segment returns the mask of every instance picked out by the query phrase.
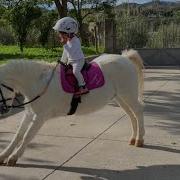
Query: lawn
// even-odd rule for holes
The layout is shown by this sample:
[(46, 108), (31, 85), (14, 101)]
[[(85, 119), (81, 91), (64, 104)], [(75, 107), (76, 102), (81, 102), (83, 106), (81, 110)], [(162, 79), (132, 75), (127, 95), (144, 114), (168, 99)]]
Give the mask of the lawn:
[[(10, 46), (0, 45), (0, 65), (8, 60), (17, 59), (34, 59), (47, 61), (49, 62), (56, 61), (58, 57), (61, 57), (63, 49), (59, 47), (60, 48), (51, 48), (51, 49), (32, 47), (34, 48), (24, 48), (24, 52), (22, 54), (20, 51), (19, 47), (15, 46)], [(85, 56), (89, 56), (97, 54), (94, 47), (82, 47), (83, 51), (85, 55)]]

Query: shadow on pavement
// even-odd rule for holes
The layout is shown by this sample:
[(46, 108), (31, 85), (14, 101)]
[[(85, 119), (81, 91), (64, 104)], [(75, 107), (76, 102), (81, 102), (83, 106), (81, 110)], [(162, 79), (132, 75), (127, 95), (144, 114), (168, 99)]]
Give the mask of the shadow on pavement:
[[(146, 71), (145, 74), (145, 80), (148, 81), (155, 81), (153, 82), (158, 81), (163, 81), (161, 82), (166, 81), (174, 81), (179, 82), (180, 76), (180, 72), (172, 72), (172, 71), (170, 72), (169, 73), (167, 68), (167, 72), (163, 71), (148, 71), (150, 72)], [(150, 74), (154, 76), (151, 77), (146, 77), (146, 73), (147, 75)], [(180, 69), (180, 68), (178, 69), (179, 71)]]
[(180, 149), (177, 149), (163, 146), (157, 145), (144, 145), (144, 147), (142, 148), (149, 149), (156, 150), (168, 152), (174, 153), (178, 153), (179, 154), (180, 153)]
[(16, 167), (29, 168), (41, 168), (54, 170), (61, 172), (65, 171), (66, 172), (71, 172), (73, 173), (84, 174), (80, 176), (82, 180), (171, 180), (171, 179), (175, 180), (179, 180), (180, 174), (180, 165), (176, 164), (172, 165), (163, 165), (143, 166), (138, 166), (136, 167), (137, 169), (124, 170), (120, 171), (119, 170), (101, 169), (90, 168), (76, 167), (61, 167), (44, 165), (38, 165), (24, 164), (20, 164)]
[[(177, 92), (157, 91), (158, 92), (150, 91), (146, 91), (145, 95), (151, 98), (149, 98), (145, 100), (145, 113), (146, 115), (154, 117), (161, 120), (156, 122), (156, 127), (167, 131), (174, 135), (179, 135), (180, 133), (180, 93), (177, 93), (178, 91), (180, 92), (180, 90), (177, 90)], [(152, 99), (151, 97), (152, 95)]]

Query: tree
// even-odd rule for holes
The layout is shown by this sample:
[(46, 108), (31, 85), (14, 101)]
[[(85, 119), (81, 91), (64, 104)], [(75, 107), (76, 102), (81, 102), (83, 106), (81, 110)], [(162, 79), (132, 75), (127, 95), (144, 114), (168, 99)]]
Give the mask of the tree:
[(169, 22), (169, 25), (167, 22), (166, 24), (164, 23), (161, 24), (156, 32), (152, 32), (151, 38), (148, 39), (148, 44), (147, 42), (148, 47), (153, 48), (176, 48), (180, 47), (180, 42), (179, 38), (176, 38), (179, 36), (180, 32), (179, 24), (176, 23), (176, 20), (172, 21), (172, 18)]
[(178, 21), (176, 22), (180, 22), (180, 9), (176, 11), (174, 11), (174, 15), (172, 16)]
[(116, 4), (116, 0), (68, 0), (69, 3), (73, 6), (73, 10), (71, 10), (71, 11), (76, 18), (79, 23), (79, 28), (80, 34), (82, 41), (83, 44), (86, 44), (87, 42), (85, 36), (86, 38), (86, 34), (83, 29), (83, 23), (86, 17), (93, 14), (97, 13), (99, 11), (107, 11), (107, 10), (106, 6), (111, 7)]
[(64, 17), (68, 15), (68, 3), (73, 8), (69, 8), (69, 15), (71, 15), (76, 18), (79, 23), (79, 28), (80, 34), (83, 44), (87, 44), (85, 28), (83, 25), (84, 21), (88, 16), (96, 13), (100, 11), (102, 11), (112, 17), (112, 6), (115, 5), (115, 4), (117, 0), (52, 0), (40, 0), (37, 2), (48, 4), (46, 3), (52, 4), (50, 3), (54, 2), (58, 11), (60, 18)]
[(57, 8), (60, 18), (67, 16), (67, 0), (54, 0), (54, 2)]
[(45, 46), (48, 41), (48, 38), (52, 29), (52, 26), (57, 15), (54, 11), (55, 10), (47, 11), (49, 10), (44, 10), (42, 16), (37, 20), (36, 25), (36, 26), (40, 31), (39, 41), (43, 47)]
[(148, 40), (148, 25), (146, 19), (145, 19), (141, 17), (132, 18), (130, 17), (126, 17), (119, 19), (117, 26), (117, 32), (119, 45), (121, 49), (128, 48), (141, 48), (145, 47)]
[(66, 16), (67, 16), (68, 11), (67, 4), (68, 0), (39, 0), (38, 3), (41, 4), (50, 5), (51, 6), (54, 2), (55, 4), (60, 18), (62, 18)]
[(41, 16), (41, 12), (40, 8), (36, 7), (36, 2), (34, 1), (19, 1), (19, 2), (15, 4), (15, 5), (9, 12), (9, 20), (17, 37), (17, 41), (18, 40), (21, 52), (23, 52), (23, 47), (26, 41), (26, 36), (27, 38), (28, 31), (30, 28), (31, 22), (35, 19)]

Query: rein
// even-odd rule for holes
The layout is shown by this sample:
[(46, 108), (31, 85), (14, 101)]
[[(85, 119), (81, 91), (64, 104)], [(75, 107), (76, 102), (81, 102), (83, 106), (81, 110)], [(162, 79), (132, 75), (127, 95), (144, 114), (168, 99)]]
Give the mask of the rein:
[[(13, 105), (9, 106), (5, 103), (8, 101), (13, 99), (11, 98), (5, 99), (2, 92), (1, 87), (0, 89), (0, 93), (2, 100), (1, 99), (0, 103), (2, 102), (4, 106), (5, 109), (14, 108), (23, 108), (23, 106), (31, 103), (40, 98), (47, 90), (49, 86), (50, 82), (51, 82), (54, 75), (56, 69), (59, 64), (64, 65), (62, 66), (66, 66), (66, 64), (65, 64), (59, 60), (58, 60), (56, 65), (52, 71), (51, 75), (46, 85), (41, 93), (40, 93), (35, 97), (29, 101), (18, 105)], [(2, 86), (8, 90), (14, 92), (13, 88), (10, 87), (4, 84), (1, 84), (1, 86)], [(15, 98), (18, 102), (19, 102), (19, 100)]]

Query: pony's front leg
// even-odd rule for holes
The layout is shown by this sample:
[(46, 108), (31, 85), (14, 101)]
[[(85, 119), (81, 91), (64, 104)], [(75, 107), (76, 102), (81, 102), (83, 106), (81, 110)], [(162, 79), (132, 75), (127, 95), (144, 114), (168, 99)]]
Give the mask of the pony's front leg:
[(29, 143), (34, 137), (38, 131), (42, 126), (44, 122), (42, 118), (41, 120), (39, 117), (35, 117), (37, 118), (33, 120), (30, 124), (26, 132), (25, 133), (22, 141), (18, 148), (11, 154), (7, 161), (7, 165), (10, 166), (14, 166), (16, 163), (19, 157), (23, 154), (26, 147)]
[(6, 158), (8, 158), (8, 157), (14, 150), (17, 146), (18, 144), (22, 139), (24, 134), (33, 118), (34, 114), (31, 112), (27, 110), (24, 115), (23, 119), (14, 137), (11, 142), (5, 149), (6, 150), (2, 150), (4, 151), (0, 153), (0, 164), (3, 164)]

